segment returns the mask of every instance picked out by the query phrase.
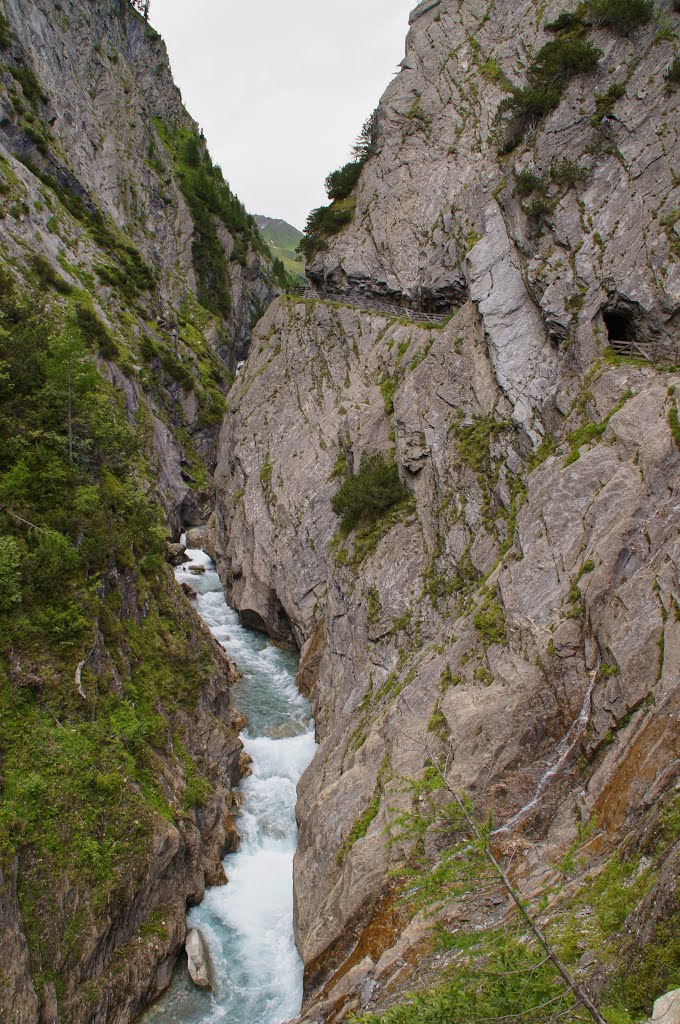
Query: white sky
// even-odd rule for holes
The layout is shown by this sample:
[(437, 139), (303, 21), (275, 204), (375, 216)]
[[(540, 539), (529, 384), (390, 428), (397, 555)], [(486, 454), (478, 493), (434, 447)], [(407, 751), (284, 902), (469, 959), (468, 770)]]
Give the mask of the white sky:
[(350, 159), (352, 142), (383, 93), (403, 56), (409, 13), (418, 0), (170, 0), (152, 0), (151, 21), (167, 43), (175, 78), (189, 111), (203, 129), (214, 161), (220, 164), (231, 186), (250, 212), (280, 217), (302, 229), (309, 210), (327, 201), (322, 185), (327, 174)]

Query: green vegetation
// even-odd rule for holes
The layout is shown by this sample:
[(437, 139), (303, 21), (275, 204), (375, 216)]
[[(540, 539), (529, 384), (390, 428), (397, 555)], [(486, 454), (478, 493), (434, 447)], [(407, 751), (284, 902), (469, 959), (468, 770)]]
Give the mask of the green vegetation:
[[(571, 881), (567, 899), (561, 899), (558, 885), (550, 890), (555, 906), (543, 931), (564, 969), (581, 983), (589, 983), (585, 959), (595, 952), (600, 992), (599, 1009), (609, 1024), (631, 1024), (649, 1017), (655, 999), (678, 984), (680, 968), (680, 908), (673, 892), (651, 933), (640, 942), (639, 923), (631, 915), (651, 895), (662, 865), (680, 836), (680, 799), (677, 795), (668, 802), (643, 848), (612, 856), (588, 873), (588, 857), (575, 856), (597, 826), (595, 818), (583, 826), (560, 866), (565, 873), (582, 872), (580, 881)], [(380, 1015), (368, 1014), (349, 1018), (355, 1024), (449, 1024), (453, 1021), (525, 1020), (545, 1024), (555, 1019), (574, 1020), (590, 1019), (538, 940), (531, 923), (548, 904), (548, 892), (526, 899), (516, 889), (514, 919), (507, 914), (501, 925), (484, 929), (457, 917), (455, 931), (439, 923), (433, 927), (433, 952), (452, 954), (437, 966), (437, 985), (407, 995)], [(412, 914), (423, 910), (426, 916), (460, 898), (470, 900), (477, 893), (487, 898), (496, 890), (500, 901), (509, 897), (494, 858), (493, 818), (478, 819), (468, 798), (456, 796), (445, 783), (443, 771), (429, 759), (419, 780), (406, 780), (404, 789), (411, 795), (411, 807), (396, 814), (390, 827), (390, 843), (408, 846), (406, 861), (396, 875), (401, 881), (402, 899)]]
[(9, 22), (6, 16), (0, 10), (0, 48), (7, 49), (11, 46), (12, 37), (11, 36), (11, 31)]
[(440, 740), (445, 741), (448, 736), (448, 729), (445, 717), (438, 704), (428, 722), (428, 731), (437, 736)]
[(588, 171), (577, 162), (569, 158), (563, 158), (562, 160), (556, 161), (551, 165), (550, 174), (551, 178), (559, 188), (569, 189), (585, 182), (588, 176)]
[(63, 294), (68, 294), (72, 292), (72, 287), (52, 265), (48, 259), (42, 254), (35, 254), (31, 260), (31, 268), (39, 284), (44, 288), (50, 287)]
[(605, 432), (612, 418), (623, 406), (633, 393), (629, 389), (624, 394), (619, 402), (605, 418), (600, 423), (588, 422), (583, 424), (568, 435), (570, 450), (565, 460), (565, 466), (571, 465), (580, 458), (580, 448), (601, 438)]
[(305, 228), (305, 236), (300, 244), (300, 250), (308, 261), (312, 260), (317, 253), (327, 248), (327, 239), (338, 233), (353, 220), (356, 206), (356, 199), (351, 196), (338, 200), (329, 206), (318, 208), (309, 214)]
[[(366, 616), (368, 624), (372, 624), (378, 621), (382, 612), (382, 606), (378, 589), (374, 584), (368, 588), (366, 595)], [(2, 571), (0, 567), (0, 579)]]
[(227, 317), (231, 310), (231, 295), (228, 262), (225, 252), (219, 240), (216, 221), (221, 222), (234, 238), (234, 247), (230, 259), (245, 266), (249, 247), (265, 256), (268, 250), (256, 227), (254, 219), (231, 191), (219, 167), (213, 164), (206, 148), (203, 137), (193, 133), (187, 128), (173, 129), (156, 119), (157, 131), (172, 161), (193, 219), (195, 231), (192, 250), (193, 260), (198, 280), (198, 300), (204, 307), (219, 316)]
[(472, 423), (456, 426), (456, 443), (459, 456), (470, 468), (479, 473), (489, 468), (490, 452), (490, 446), (493, 441), (507, 426), (506, 422), (496, 420), (494, 416), (491, 414), (485, 417), (475, 416)]
[(30, 68), (24, 67), (8, 67), (9, 72), (15, 80), (22, 88), (25, 98), (34, 109), (38, 108), (39, 103), (44, 100), (42, 88), (39, 81), (34, 73)]
[(400, 479), (397, 465), (394, 461), (386, 460), (382, 453), (376, 452), (370, 454), (365, 452), (362, 456), (359, 470), (355, 475), (346, 477), (331, 502), (334, 513), (340, 518), (343, 531), (347, 533), (361, 523), (373, 523), (385, 513), (404, 502), (409, 496)]
[(531, 202), (523, 205), (523, 210), (528, 216), (537, 218), (552, 211), (555, 206), (555, 200), (548, 197), (549, 187), (549, 181), (544, 177), (536, 175), (528, 170), (524, 170), (515, 175), (516, 184), (515, 195), (526, 197), (533, 196)]
[(522, 197), (527, 197), (537, 192), (544, 194), (548, 191), (549, 185), (548, 181), (543, 177), (535, 174), (528, 170), (523, 170), (515, 174), (515, 195)]
[(594, 71), (597, 67), (601, 53), (586, 36), (585, 29), (580, 17), (565, 12), (558, 20), (547, 27), (556, 33), (556, 38), (543, 46), (527, 69), (527, 85), (523, 87), (511, 87), (511, 95), (502, 100), (498, 110), (499, 117), (504, 120), (504, 115), (508, 115), (504, 135), (500, 142), (500, 153), (506, 154), (512, 151), (519, 143), (530, 126), (556, 109), (569, 82), (578, 75)]
[(260, 472), (260, 480), (264, 488), (268, 488), (271, 486), (273, 469), (271, 464), (269, 452), (267, 452)]
[(333, 202), (345, 199), (351, 195), (359, 180), (362, 168), (362, 164), (355, 161), (346, 164), (338, 170), (333, 172), (326, 178), (325, 187), (328, 197)]
[[(70, 957), (78, 955), (79, 927), (76, 917), (65, 931), (64, 891), (81, 910), (80, 927), (89, 928), (87, 916), (113, 914), (146, 872), (158, 815), (170, 820), (205, 800), (209, 787), (182, 747), (175, 727), (176, 747), (169, 743), (173, 715), (194, 709), (211, 664), (211, 646), (183, 605), (165, 561), (165, 524), (149, 493), (152, 474), (143, 454), (147, 445), (143, 416), (137, 429), (128, 425), (122, 396), (97, 373), (95, 353), (115, 348), (117, 341), (84, 300), (48, 291), (24, 290), (13, 270), (0, 266), (0, 705), (1, 801), (0, 808), (0, 867), (16, 855), (20, 861), (19, 897), (28, 935), (34, 979), (60, 981)], [(183, 765), (186, 783), (178, 785), (178, 800), (171, 799), (157, 783), (160, 754)]]
[(595, 111), (591, 120), (591, 124), (596, 127), (604, 118), (611, 116), (615, 105), (619, 100), (625, 96), (625, 86), (619, 83), (611, 86), (606, 94), (595, 94), (596, 104)]
[(678, 449), (680, 450), (680, 418), (679, 418), (677, 405), (673, 403), (669, 411), (668, 420), (672, 436)]
[(483, 600), (474, 617), (473, 623), (484, 649), (496, 644), (504, 644), (507, 640), (507, 633), (505, 615), (498, 590), (491, 590), (484, 594)]
[(595, 22), (625, 34), (630, 32), (651, 20), (654, 12), (653, 0), (588, 0), (588, 11)]
[(384, 410), (386, 415), (392, 415), (394, 411), (394, 406), (393, 402), (394, 396), (399, 385), (399, 378), (396, 374), (392, 376), (388, 375), (384, 376), (379, 385), (384, 404)]
[(303, 237), (302, 232), (283, 221), (261, 216), (255, 216), (255, 222), (274, 259), (278, 260), (282, 263), (284, 271), (288, 276), (292, 285), (296, 287), (305, 285), (306, 281), (304, 261), (296, 251)]
[(80, 304), (76, 307), (75, 318), (82, 337), (88, 347), (94, 347), (103, 358), (112, 359), (119, 353), (118, 346), (111, 333), (89, 305)]
[(379, 811), (384, 787), (391, 777), (389, 753), (386, 753), (379, 768), (374, 795), (366, 810), (354, 824), (348, 837), (338, 851), (336, 858), (337, 866), (342, 866), (352, 848), (358, 841), (366, 836), (371, 825), (377, 816)]
[(378, 138), (377, 109), (365, 123), (354, 147), (354, 160), (328, 175), (325, 182), (326, 192), (332, 204), (310, 211), (304, 231), (304, 236), (299, 245), (299, 250), (309, 263), (320, 252), (327, 248), (327, 240), (353, 221), (356, 204), (356, 198), (352, 195), (360, 178), (363, 167), (376, 150)]
[(665, 79), (673, 86), (680, 84), (680, 54), (677, 54), (665, 74)]

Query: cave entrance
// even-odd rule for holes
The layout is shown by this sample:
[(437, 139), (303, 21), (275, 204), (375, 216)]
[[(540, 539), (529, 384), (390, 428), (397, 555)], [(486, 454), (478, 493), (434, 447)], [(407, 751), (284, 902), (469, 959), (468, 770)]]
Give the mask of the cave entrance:
[(634, 317), (627, 311), (620, 308), (612, 310), (604, 311), (603, 318), (608, 334), (609, 341), (623, 341), (634, 342), (638, 340)]

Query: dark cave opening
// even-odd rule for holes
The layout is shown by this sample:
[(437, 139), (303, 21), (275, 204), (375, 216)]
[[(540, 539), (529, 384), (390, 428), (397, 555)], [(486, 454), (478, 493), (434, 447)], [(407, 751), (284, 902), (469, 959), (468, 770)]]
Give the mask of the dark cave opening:
[(635, 329), (635, 322), (633, 316), (624, 310), (620, 308), (603, 312), (603, 318), (608, 334), (609, 341), (637, 341), (637, 333)]

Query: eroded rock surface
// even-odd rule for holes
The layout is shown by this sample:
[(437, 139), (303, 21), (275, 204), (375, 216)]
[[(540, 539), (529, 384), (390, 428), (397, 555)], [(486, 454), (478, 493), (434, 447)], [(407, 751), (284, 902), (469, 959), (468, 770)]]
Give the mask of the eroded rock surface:
[[(437, 977), (422, 922), (405, 927), (387, 875), (405, 849), (385, 844), (385, 827), (407, 799), (396, 780), (418, 776), (426, 759), (445, 760), (448, 785), (470, 795), (480, 815), (493, 808), (498, 846), (510, 857), (518, 886), (537, 895), (556, 878), (560, 860), (585, 825), (595, 830), (591, 856), (606, 858), (624, 838), (649, 836), (677, 775), (680, 659), (679, 596), (680, 450), (673, 434), (680, 377), (673, 372), (680, 300), (671, 154), (677, 130), (677, 96), (662, 79), (673, 55), (652, 21), (629, 38), (595, 26), (588, 31), (602, 54), (596, 74), (574, 78), (556, 109), (509, 158), (499, 158), (493, 133), (504, 80), (522, 84), (522, 63), (551, 37), (544, 29), (564, 5), (459, 3), (422, 4), (409, 32), (406, 65), (380, 101), (378, 149), (362, 171), (354, 223), (329, 241), (310, 269), (324, 298), (277, 300), (257, 328), (257, 344), (231, 394), (218, 471), (218, 563), (231, 598), (247, 620), (302, 649), (301, 683), (312, 695), (321, 748), (299, 787), (300, 840), (295, 865), (296, 936), (306, 965), (306, 1021), (342, 1021), (350, 1012), (387, 1006), (399, 992)], [(364, 451), (393, 456), (410, 499), (372, 525), (343, 536), (330, 502), (347, 473), (357, 473)], [(440, 329), (381, 314), (370, 306), (377, 295), (454, 313)], [(658, 366), (612, 359), (609, 333), (626, 330), (651, 352)], [(528, 169), (544, 183), (551, 207), (537, 215), (516, 191), (516, 174)], [(502, 900), (469, 901), (459, 916), (479, 928), (502, 919), (508, 908)], [(594, 117), (595, 95), (607, 91), (613, 77), (627, 84), (606, 125)], [(581, 168), (568, 186), (561, 183), (557, 165), (567, 157)], [(672, 889), (663, 870), (655, 899), (669, 908)], [(658, 18), (678, 19), (669, 4), (659, 4)]]

